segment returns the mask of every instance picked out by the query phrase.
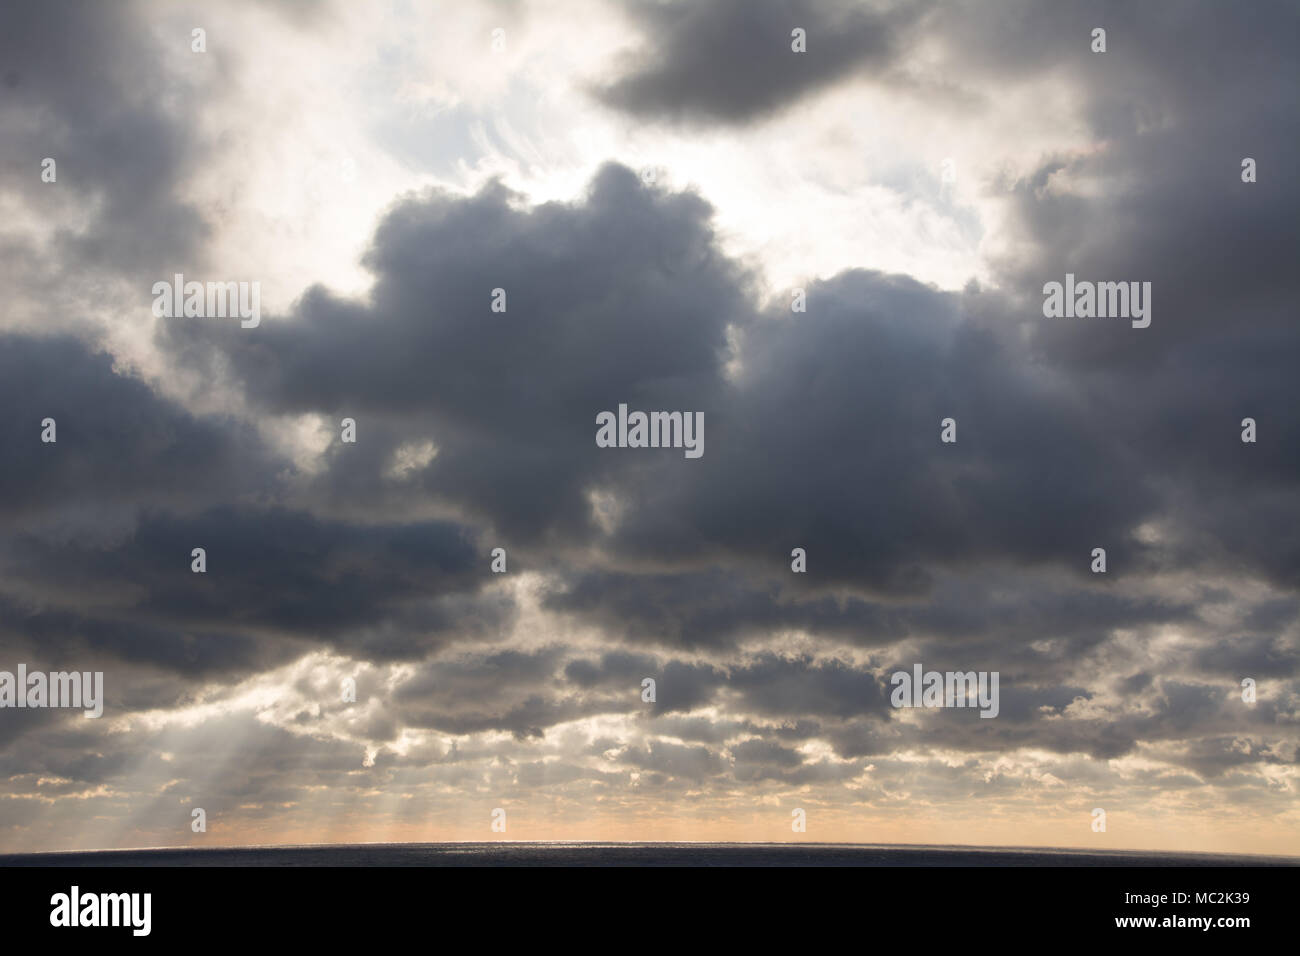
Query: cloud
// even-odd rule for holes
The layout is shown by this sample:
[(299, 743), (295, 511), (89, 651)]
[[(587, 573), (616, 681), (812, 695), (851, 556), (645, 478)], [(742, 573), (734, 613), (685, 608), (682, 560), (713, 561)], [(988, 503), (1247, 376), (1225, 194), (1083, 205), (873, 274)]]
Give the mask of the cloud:
[[(87, 214), (84, 229), (58, 233), (50, 251), (57, 261), (80, 269), (156, 271), (167, 263), (194, 260), (212, 228), (203, 212), (182, 197), (180, 185), (202, 160), (203, 137), (188, 117), (194, 115), (213, 78), (158, 63), (168, 55), (132, 9), (108, 9), (94, 3), (55, 1), (49, 4), (9, 4), (0, 16), (0, 115), (9, 134), (0, 146), (0, 189), (23, 197), (39, 215), (75, 202)], [(47, 156), (57, 160), (57, 184), (42, 185), (40, 161)], [(176, 49), (189, 53), (189, 33), (175, 36)], [(165, 80), (170, 88), (168, 98), (157, 96), (157, 85)]]
[[(630, 6), (643, 45), (595, 90), (602, 125), (566, 131), (611, 153), (638, 124), (709, 131), (722, 149), (761, 146), (765, 123), (851, 86), (909, 104), (922, 131), (961, 111), (1032, 140), (991, 157), (962, 208), (994, 278), (954, 292), (875, 268), (881, 249), (853, 245), (855, 265), (806, 278), (806, 313), (729, 239), (716, 207), (735, 196), (650, 186), (617, 161), (595, 166), (573, 199), (539, 202), (497, 180), (459, 192), (414, 181), (379, 216), (363, 261), (374, 282), (362, 295), (339, 292), (327, 270), (256, 329), (134, 312), (122, 292), (204, 263), (225, 229), (220, 203), (194, 204), (189, 186), (217, 167), (204, 148), (221, 112), (201, 110), (224, 76), (248, 80), (246, 61), (213, 57), (210, 75), (168, 50), (138, 14), (108, 19), (91, 5), (8, 10), (0, 117), (14, 133), (0, 148), (13, 314), (1, 339), (0, 664), (105, 670), (108, 702), (102, 723), (59, 712), (8, 712), (0, 726), (0, 821), (7, 847), (98, 845), (188, 840), (188, 806), (202, 800), (218, 822), (213, 840), (357, 837), (353, 821), (416, 837), (475, 834), (484, 807), (511, 805), (548, 826), (582, 828), (594, 806), (622, 836), (673, 831), (684, 814), (733, 823), (794, 796), (856, 837), (883, 819), (968, 819), (973, 800), (1020, 825), (1082, 800), (1123, 804), (1184, 834), (1203, 807), (1250, 809), (1257, 844), (1285, 829), (1296, 789), (1300, 435), (1295, 389), (1294, 181), (1281, 173), (1294, 132), (1294, 9), (1279, 3), (1234, 19), (1142, 8), (1007, 3), (897, 8), (789, 3)], [(1041, 284), (1064, 276), (1153, 282), (1153, 325), (1042, 318)], [(888, 674), (914, 666), (1001, 673), (999, 716), (892, 708)], [(704, 413), (705, 454), (595, 446), (596, 414), (622, 405)], [(758, 207), (807, 182), (832, 193), (853, 178), (831, 160), (781, 170), (749, 200)], [(896, 192), (900, 209), (936, 201), (925, 170), (897, 169), (870, 187)], [(492, 123), (491, 109), (439, 88), (460, 123)], [(59, 155), (59, 190), (42, 192), (33, 160)], [(1061, 116), (1017, 115), (1033, 90)], [(1109, 31), (1106, 55), (1086, 49), (1098, 16)], [(329, 44), (341, 7), (321, 14), (319, 42)], [(789, 52), (792, 27), (808, 29), (808, 54)], [(1245, 155), (1259, 159), (1260, 182), (1239, 181)], [(1241, 418), (1258, 420), (1259, 442), (1240, 442)], [(191, 548), (207, 549), (207, 574), (190, 573)], [(508, 551), (508, 574), (490, 572), (494, 547)], [(1094, 547), (1107, 549), (1107, 574), (1089, 571)], [(39, 441), (43, 418), (58, 420), (58, 442)], [(358, 442), (340, 441), (341, 419), (356, 419)], [(1241, 700), (1242, 677), (1258, 680), (1258, 701)], [(807, 550), (807, 573), (790, 570), (793, 548)], [(1068, 831), (1044, 829), (1034, 839), (1071, 843)], [(151, 329), (150, 352), (123, 329)]]
[[(115, 369), (113, 357), (69, 336), (36, 337), (0, 334), (0, 400), (9, 411), (1, 426), (10, 467), (0, 473), (0, 520), (12, 528), (61, 520), (93, 501), (95, 523), (110, 524), (113, 511), (129, 513), (143, 506), (180, 508), (226, 496), (233, 500), (260, 491), (273, 491), (282, 459), (263, 443), (252, 426), (233, 417), (199, 416), (156, 394), (146, 383)], [(42, 442), (45, 418), (54, 419), (56, 442)]]
[[(757, 121), (856, 73), (885, 74), (903, 51), (903, 35), (922, 10), (919, 6), (873, 9), (864, 5), (838, 2), (816, 3), (799, 0), (729, 0), (707, 4), (643, 2), (628, 7), (642, 34), (643, 48), (627, 57), (617, 76), (595, 90), (598, 99), (639, 119), (683, 121), (695, 124), (741, 124)], [(807, 52), (794, 53), (792, 30), (803, 29)]]

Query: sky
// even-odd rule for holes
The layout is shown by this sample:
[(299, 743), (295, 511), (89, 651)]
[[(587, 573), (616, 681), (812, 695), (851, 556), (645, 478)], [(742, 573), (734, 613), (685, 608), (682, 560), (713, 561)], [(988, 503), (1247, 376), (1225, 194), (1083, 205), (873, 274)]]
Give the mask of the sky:
[[(56, 0), (0, 8), (0, 671), (102, 672), (103, 716), (68, 708), (0, 708), (0, 851), (414, 840), (712, 840), (1027, 845), (1300, 854), (1300, 434), (1296, 146), (1300, 8), (1290, 2), (849, 2), (845, 0), (79, 3)], [(620, 407), (702, 415), (704, 449), (599, 447), (596, 416)], [(999, 674), (998, 709), (895, 706), (892, 675), (914, 669)], [(1046, 285), (1066, 280), (1144, 286), (1148, 322), (1045, 314)], [(187, 281), (258, 284), (259, 318), (159, 314), (154, 284)]]

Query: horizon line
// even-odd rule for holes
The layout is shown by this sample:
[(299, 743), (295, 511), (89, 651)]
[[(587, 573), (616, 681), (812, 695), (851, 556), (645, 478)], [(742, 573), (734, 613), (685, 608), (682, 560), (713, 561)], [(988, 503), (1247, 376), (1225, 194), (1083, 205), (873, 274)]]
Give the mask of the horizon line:
[(632, 840), (446, 840), (442, 841), (377, 841), (330, 843), (240, 844), (208, 846), (176, 845), (17, 851), (0, 851), (0, 857), (74, 854), (79, 853), (122, 853), (173, 850), (205, 851), (311, 849), (336, 849), (348, 847), (409, 846), (485, 846), (493, 845), (546, 846), (670, 847), (677, 846), (776, 847), (823, 847), (909, 849), (935, 849), (969, 851), (991, 850), (1093, 854), (1143, 854), (1166, 856), (1186, 856), (1274, 859), (1294, 861), (1300, 866), (1300, 854), (1270, 853), (1252, 853), (1227, 851), (1033, 845), (877, 843), (844, 841), (718, 841), (698, 840), (652, 841)]

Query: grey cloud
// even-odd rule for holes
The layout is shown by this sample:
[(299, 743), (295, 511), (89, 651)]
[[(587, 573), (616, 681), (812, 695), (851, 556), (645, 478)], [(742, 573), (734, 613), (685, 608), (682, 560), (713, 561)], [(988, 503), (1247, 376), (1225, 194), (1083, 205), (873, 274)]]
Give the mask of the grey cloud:
[[(11, 526), (73, 515), (83, 506), (93, 513), (86, 516), (102, 525), (113, 511), (129, 518), (143, 506), (183, 508), (209, 503), (214, 497), (231, 500), (258, 492), (275, 493), (277, 473), (284, 464), (264, 446), (252, 427), (233, 418), (199, 417), (156, 395), (146, 384), (115, 370), (112, 357), (70, 337), (38, 338), (7, 334), (0, 337), (0, 399), (7, 411), (0, 429), (9, 465), (0, 474), (0, 520)], [(55, 419), (57, 443), (42, 443), (43, 419)]]
[[(134, 5), (54, 0), (48, 3), (8, 3), (0, 13), (0, 115), (8, 133), (0, 147), (0, 183), (51, 209), (70, 202), (95, 210), (87, 230), (58, 237), (56, 256), (74, 271), (63, 273), (62, 282), (82, 269), (141, 270), (151, 275), (172, 263), (197, 261), (211, 228), (199, 209), (179, 198), (179, 184), (201, 158), (198, 130), (183, 117), (194, 114), (208, 85), (222, 77), (185, 77), (167, 73), (153, 34)], [(39, 162), (48, 155), (58, 162), (58, 184), (42, 188)], [(188, 51), (189, 34), (177, 34), (175, 44)], [(170, 110), (156, 91), (167, 88), (172, 99)]]
[[(926, 5), (914, 4), (877, 9), (860, 3), (796, 0), (723, 0), (705, 4), (640, 2), (627, 8), (643, 32), (643, 49), (622, 66), (620, 75), (593, 91), (600, 100), (635, 117), (704, 123), (747, 123), (772, 114), (858, 72), (885, 73), (902, 53), (905, 33)], [(806, 53), (792, 52), (792, 31), (798, 27), (806, 31)]]
[[(257, 336), (231, 341), (195, 325), (164, 327), (163, 342), (185, 360), (201, 364), (220, 348), (254, 398), (277, 411), (318, 411), (357, 418), (359, 431), (369, 427), (367, 415), (391, 422), (419, 422), (417, 437), (435, 440), (440, 452), (410, 487), (479, 516), (516, 542), (532, 542), (551, 534), (589, 535), (593, 526), (586, 490), (635, 465), (594, 447), (595, 414), (620, 404), (707, 410), (713, 406), (727, 349), (726, 326), (744, 315), (746, 278), (737, 266), (715, 256), (688, 272), (669, 273), (660, 260), (712, 242), (708, 206), (690, 194), (667, 195), (646, 189), (628, 169), (609, 165), (595, 177), (586, 201), (575, 205), (552, 203), (521, 212), (499, 186), (464, 201), (437, 194), (399, 204), (380, 225), (366, 263), (378, 273), (369, 308), (336, 299), (322, 288), (309, 291), (290, 320), (266, 319)], [(494, 288), (506, 289), (508, 312), (489, 311)], [(386, 466), (387, 454), (367, 456), (376, 474)]]

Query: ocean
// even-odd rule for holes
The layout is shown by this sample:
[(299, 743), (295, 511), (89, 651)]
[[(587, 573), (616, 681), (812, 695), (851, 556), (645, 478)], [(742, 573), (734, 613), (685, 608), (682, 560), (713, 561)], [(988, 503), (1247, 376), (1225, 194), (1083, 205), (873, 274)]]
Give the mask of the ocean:
[(1269, 867), (1300, 866), (1299, 858), (1270, 856), (1080, 849), (844, 844), (633, 843), (503, 842), (481, 843), (419, 843), (106, 850), (0, 855), (0, 867), (152, 867), (576, 867), (599, 866), (656, 867)]

